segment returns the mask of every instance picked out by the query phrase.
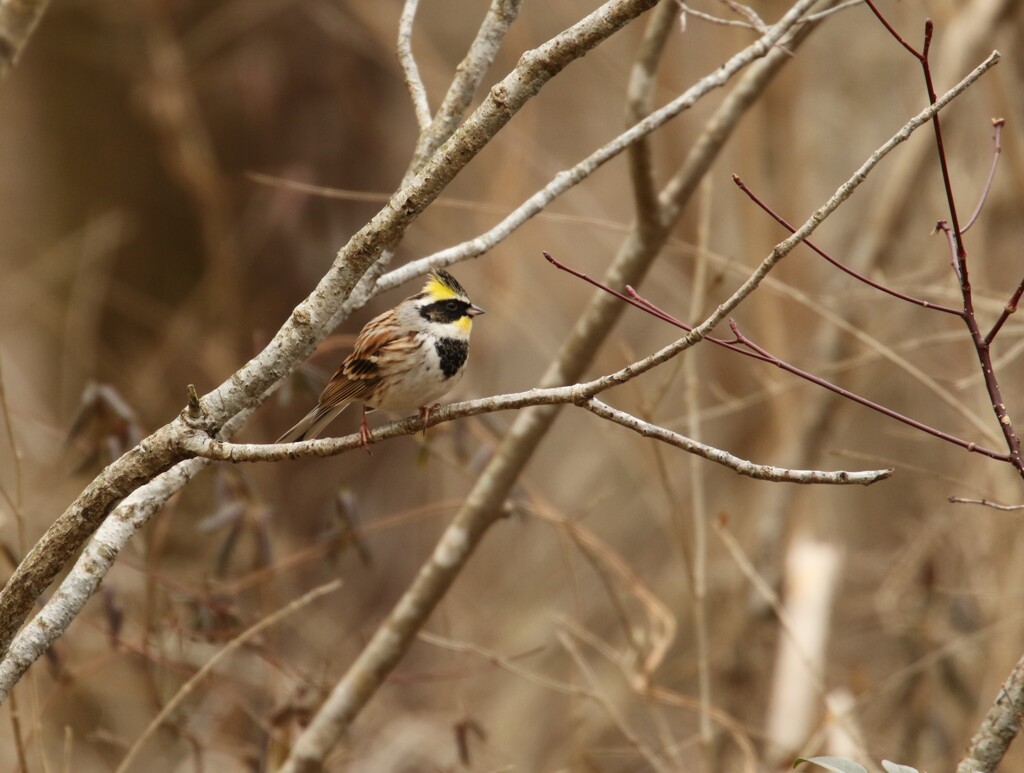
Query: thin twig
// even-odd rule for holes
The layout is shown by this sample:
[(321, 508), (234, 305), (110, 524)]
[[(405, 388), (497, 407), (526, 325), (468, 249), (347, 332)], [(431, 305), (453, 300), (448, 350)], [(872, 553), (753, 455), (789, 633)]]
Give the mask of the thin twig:
[(559, 632), (558, 637), (559, 641), (569, 654), (576, 665), (590, 685), (590, 693), (630, 744), (648, 763), (654, 770), (669, 773), (671, 767), (630, 728), (625, 718), (611, 700), (598, 687), (597, 678), (583, 656), (576, 644), (566, 632)]
[(475, 93), (492, 63), (510, 27), (518, 15), (523, 0), (493, 0), (466, 55), (457, 67), (451, 83), (436, 113), (427, 126), (421, 126), (421, 131), (407, 175), (417, 173), (424, 162), (445, 141), (454, 133), (469, 107)]
[(757, 13), (750, 7), (740, 3), (735, 0), (718, 0), (724, 5), (738, 15), (746, 19), (752, 29), (756, 30), (759, 34), (763, 34), (767, 28), (767, 26)]
[(765, 481), (798, 483), (803, 484), (857, 484), (868, 485), (890, 477), (893, 469), (873, 470), (860, 472), (807, 470), (798, 470), (767, 465), (760, 465), (739, 459), (725, 451), (699, 443), (676, 433), (646, 422), (595, 399), (581, 405), (594, 414), (632, 430), (645, 437), (656, 439), (727, 467), (742, 475)]
[(863, 0), (846, 0), (843, 2), (839, 3), (833, 7), (822, 11), (809, 14), (803, 18), (805, 22), (818, 22), (829, 16), (848, 9), (863, 3)]
[(1005, 120), (1001, 118), (992, 120), (993, 130), (993, 148), (992, 159), (988, 175), (980, 193), (978, 202), (967, 223), (963, 226), (962, 233), (966, 233), (975, 223), (983, 208), (991, 189), (1002, 151), (1001, 135)]
[(471, 654), (493, 664), (514, 675), (543, 688), (566, 695), (589, 698), (593, 697), (590, 692), (577, 686), (552, 679), (518, 665), (514, 659), (469, 643), (455, 640), (424, 631), (418, 633), (417, 638), (431, 645), (461, 654)]
[(419, 0), (405, 0), (398, 27), (397, 54), (413, 106), (417, 123), (421, 132), (426, 131), (432, 120), (427, 94), (412, 49), (412, 36)]
[[(936, 113), (932, 121), (941, 172), (949, 210), (953, 236), (956, 246), (956, 256), (959, 264), (962, 281), (966, 282), (967, 273), (966, 264), (966, 251), (963, 244), (961, 228), (959, 222), (943, 140), (940, 121)], [(873, 0), (863, 0), (866, 4), (895, 40), (918, 61), (922, 68), (928, 98), (931, 103), (935, 103), (936, 97), (929, 59), (930, 48), (934, 31), (934, 25), (931, 19), (926, 19), (922, 47), (919, 52), (897, 32), (878, 9)]]
[(798, 376), (843, 397), (916, 429), (975, 453), (1008, 463), (1012, 461), (1011, 454), (999, 452), (952, 435), (913, 419), (847, 390), (777, 358), (759, 346), (741, 332), (735, 322), (731, 321), (730, 325), (740, 342), (785, 371)]
[[(534, 449), (550, 427), (553, 411), (539, 409), (519, 415), (490, 463), (478, 479), (463, 508), (456, 515), (430, 557), (422, 565), (417, 576), (341, 680), (296, 743), (284, 771), (291, 773), (315, 769), (406, 651), (413, 638), (458, 575), (484, 535), (501, 512), (500, 505)], [(895, 137), (875, 154), (797, 234), (781, 243), (748, 280), (699, 327), (663, 355), (668, 358), (698, 342), (752, 292), (780, 259), (848, 197), (884, 155), (907, 138), (914, 130), (995, 64), (999, 57), (996, 52), (951, 91), (912, 120)], [(579, 343), (551, 366), (551, 379), (575, 379), (577, 371), (588, 363), (593, 347), (607, 334), (610, 324), (590, 324)], [(809, 7), (800, 0), (775, 27), (782, 37)], [(771, 51), (774, 43), (765, 38), (754, 45), (763, 53)]]
[(159, 429), (103, 471), (54, 522), (0, 591), (0, 652), (4, 652), (39, 597), (85, 543), (117, 502), (178, 462), (170, 441), (201, 424), (206, 432), (215, 432), (259, 404), (296, 365), (313, 351), (345, 313), (346, 303), (363, 276), (369, 273), (378, 259), (401, 241), (407, 229), (462, 170), (552, 78), (649, 9), (656, 0), (611, 0), (522, 56), (512, 72), (492, 87), (482, 102), (411, 181), (396, 191), (390, 202), (350, 238), (309, 296), (300, 303), (266, 346), (215, 389), (202, 397), (203, 417), (198, 423), (182, 416)]
[[(734, 321), (729, 321), (735, 337), (732, 341), (706, 336), (705, 340), (727, 349), (774, 365), (809, 382), (910, 426), (952, 443), (971, 452), (976, 452), (1000, 461), (1011, 462), (1011, 455), (989, 449), (974, 442), (951, 435), (854, 393), (821, 377), (799, 368), (771, 354), (742, 334)], [(685, 330), (692, 331), (692, 327), (680, 321), (648, 300), (640, 296), (630, 286), (628, 297), (608, 287), (601, 282), (571, 268), (544, 252), (547, 260), (557, 267), (644, 311), (661, 320)], [(945, 391), (932, 388), (932, 380), (925, 378), (924, 374), (918, 372), (917, 377), (924, 381), (943, 399), (947, 398)]]
[(337, 590), (342, 586), (342, 580), (337, 579), (317, 587), (274, 612), (264, 617), (234, 638), (209, 659), (198, 671), (181, 686), (175, 694), (161, 709), (131, 747), (117, 768), (117, 773), (124, 773), (132, 764), (147, 741), (160, 726), (213, 670), (220, 662), (263, 631), (304, 608), (321, 597)]
[[(883, 285), (858, 272), (842, 263), (818, 247), (809, 240), (805, 240), (804, 244), (813, 251), (832, 265), (857, 280), (874, 289), (912, 304), (960, 317), (963, 317), (963, 310), (937, 304), (910, 296)], [(732, 175), (733, 182), (758, 206), (792, 234), (795, 228), (752, 191), (740, 177)]]
[(746, 29), (755, 29), (754, 25), (747, 20), (727, 19), (715, 16), (691, 7), (681, 0), (677, 0), (677, 4), (681, 12), (684, 16), (691, 15), (704, 21), (721, 26), (729, 26), (740, 27)]
[(952, 495), (946, 498), (950, 503), (959, 504), (975, 504), (984, 506), (995, 510), (1006, 511), (1016, 511), (1024, 509), (1024, 504), (1008, 505), (996, 503), (984, 498), (979, 499), (965, 498)]

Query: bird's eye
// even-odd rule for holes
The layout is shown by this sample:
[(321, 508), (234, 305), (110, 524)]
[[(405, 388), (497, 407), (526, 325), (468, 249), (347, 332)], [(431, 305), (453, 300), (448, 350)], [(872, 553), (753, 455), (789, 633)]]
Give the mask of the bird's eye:
[(458, 309), (459, 305), (458, 301), (454, 300), (449, 300), (446, 304), (448, 309), (454, 311)]

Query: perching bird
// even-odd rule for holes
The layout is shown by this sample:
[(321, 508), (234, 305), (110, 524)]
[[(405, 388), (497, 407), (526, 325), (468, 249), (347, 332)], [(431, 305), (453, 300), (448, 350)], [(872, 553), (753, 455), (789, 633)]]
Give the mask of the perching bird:
[(456, 385), (464, 373), (468, 356), (469, 340), (474, 317), (485, 312), (472, 303), (458, 281), (446, 271), (438, 269), (431, 272), (422, 290), (367, 323), (358, 335), (354, 348), (322, 391), (316, 407), (276, 442), (285, 443), (314, 438), (354, 400), (364, 404), (360, 433), (364, 447), (369, 445), (369, 433), (365, 416), (367, 408), (396, 412), (418, 409), (425, 422), (437, 400)]

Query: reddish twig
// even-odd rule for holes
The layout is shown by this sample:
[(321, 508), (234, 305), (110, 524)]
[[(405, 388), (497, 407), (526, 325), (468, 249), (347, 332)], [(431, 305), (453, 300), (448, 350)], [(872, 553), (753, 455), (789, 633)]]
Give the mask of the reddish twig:
[(991, 343), (1011, 314), (1015, 313), (1024, 290), (1024, 277), (1020, 283), (1011, 297), (1004, 306), (1003, 310), (991, 329), (984, 339), (986, 345)]
[[(928, 57), (934, 30), (934, 25), (931, 19), (926, 19), (922, 51), (918, 51), (899, 35), (877, 8), (872, 0), (865, 0), (866, 4), (896, 41), (912, 55), (921, 65), (926, 86), (927, 94), (930, 103), (934, 103), (937, 98)], [(939, 117), (937, 113), (932, 119), (941, 170), (950, 216), (951, 225), (962, 276), (966, 278), (966, 252), (963, 245), (962, 232), (959, 223), (944, 147)]]
[[(938, 228), (944, 232), (950, 244), (953, 267), (960, 284), (963, 308), (959, 315), (967, 327), (977, 354), (990, 400), (1009, 452), (1008, 460), (1024, 479), (1024, 460), (1021, 453), (1021, 441), (1015, 430), (1003, 399), (991, 358), (990, 344), (1010, 314), (1014, 312), (1024, 290), (1023, 279), (1001, 315), (987, 335), (982, 335), (977, 319), (967, 264), (967, 254), (958, 217), (944, 145), (939, 117), (937, 113), (932, 117), (936, 146), (949, 213), (949, 221), (939, 221)], [(873, 0), (864, 1), (893, 38), (921, 64), (929, 102), (934, 104), (937, 98), (928, 57), (934, 29), (933, 21), (926, 19), (923, 47), (920, 52), (904, 40), (879, 11)], [(987, 195), (1000, 151), (1001, 122), (997, 120), (995, 124), (995, 151), (992, 167), (981, 200), (967, 225), (973, 224)]]
[[(1001, 453), (934, 428), (868, 399), (782, 360), (756, 344), (741, 333), (735, 321), (730, 319), (729, 324), (734, 336), (732, 340), (710, 337), (705, 339), (731, 351), (774, 365), (789, 373), (920, 431), (951, 443), (967, 450), (1000, 461), (1011, 462), (1010, 454)], [(544, 251), (544, 256), (552, 265), (641, 310), (663, 321), (687, 331), (693, 329), (636, 292), (632, 287), (626, 287), (628, 295), (621, 293), (584, 273), (571, 268)]]
[[(558, 269), (578, 278), (638, 309), (687, 332), (692, 332), (694, 328), (678, 319), (646, 299), (638, 295), (632, 287), (626, 286), (627, 294), (623, 294), (609, 287), (598, 280), (559, 261), (546, 251), (541, 252), (546, 260)], [(707, 335), (704, 340), (742, 355), (765, 361), (769, 361), (753, 352), (743, 348), (735, 341), (730, 341)]]
[(1002, 129), (1005, 124), (1005, 119), (995, 117), (992, 121), (993, 129), (993, 153), (989, 172), (974, 211), (968, 221), (963, 227), (962, 233), (966, 233), (976, 221), (986, 201), (992, 185), (1002, 150), (1001, 139)]
[(835, 393), (858, 404), (862, 405), (913, 428), (973, 452), (1001, 461), (1007, 462), (1011, 461), (1010, 455), (992, 450), (949, 434), (899, 413), (792, 365), (774, 356), (742, 334), (734, 320), (730, 320), (729, 324), (738, 342), (761, 355), (763, 359), (790, 373)]
[[(963, 311), (907, 295), (874, 281), (837, 260), (808, 240), (804, 240), (804, 244), (832, 265), (857, 280), (877, 290), (909, 303), (922, 307), (957, 316), (962, 316)], [(795, 228), (755, 194), (737, 175), (733, 174), (732, 178), (735, 184), (757, 205), (791, 233), (795, 233)]]

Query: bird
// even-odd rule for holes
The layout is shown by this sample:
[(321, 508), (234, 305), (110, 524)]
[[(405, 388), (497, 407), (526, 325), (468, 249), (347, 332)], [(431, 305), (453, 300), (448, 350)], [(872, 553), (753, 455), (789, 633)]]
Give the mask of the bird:
[(422, 290), (368, 322), (359, 333), (353, 348), (324, 388), (315, 408), (275, 442), (288, 443), (315, 438), (353, 401), (361, 402), (363, 407), (360, 434), (362, 446), (369, 452), (370, 433), (366, 421), (367, 410), (378, 409), (395, 414), (417, 408), (424, 427), (437, 401), (457, 384), (465, 372), (474, 317), (484, 313), (483, 309), (473, 304), (461, 284), (447, 270), (435, 269), (430, 272)]

